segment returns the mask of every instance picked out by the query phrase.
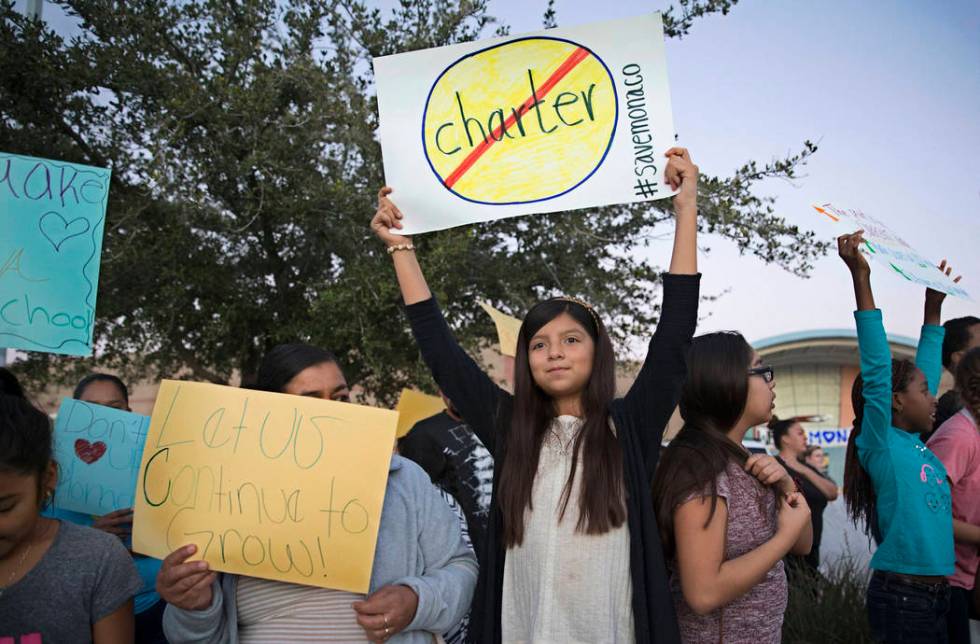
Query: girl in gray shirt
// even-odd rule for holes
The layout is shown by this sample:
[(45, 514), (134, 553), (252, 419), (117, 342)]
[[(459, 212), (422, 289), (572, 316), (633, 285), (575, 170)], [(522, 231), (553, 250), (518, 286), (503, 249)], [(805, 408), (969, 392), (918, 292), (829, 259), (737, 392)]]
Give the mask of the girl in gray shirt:
[(57, 467), (52, 458), (52, 433), (48, 417), (24, 399), (16, 396), (0, 394), (0, 640), (34, 644), (53, 642), (128, 644), (134, 639), (133, 595), (143, 586), (129, 553), (117, 538), (96, 530), (40, 516), (41, 508), (57, 486)]

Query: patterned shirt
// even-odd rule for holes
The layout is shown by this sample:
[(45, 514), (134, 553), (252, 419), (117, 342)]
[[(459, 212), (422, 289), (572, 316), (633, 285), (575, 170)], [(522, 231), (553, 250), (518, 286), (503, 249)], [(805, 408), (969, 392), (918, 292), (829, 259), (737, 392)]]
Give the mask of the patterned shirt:
[[(782, 559), (768, 571), (764, 579), (745, 594), (726, 605), (706, 615), (698, 615), (687, 605), (681, 589), (676, 559), (670, 563), (671, 587), (683, 641), (692, 643), (711, 642), (724, 642), (728, 644), (778, 644), (781, 639), (781, 629), (788, 596), (788, 586)], [(737, 558), (761, 546), (775, 535), (777, 528), (777, 514), (776, 495), (772, 489), (764, 486), (733, 461), (715, 480), (718, 498), (726, 502), (728, 515), (724, 556), (725, 562)], [(697, 498), (710, 497), (710, 489), (691, 493), (684, 502)]]

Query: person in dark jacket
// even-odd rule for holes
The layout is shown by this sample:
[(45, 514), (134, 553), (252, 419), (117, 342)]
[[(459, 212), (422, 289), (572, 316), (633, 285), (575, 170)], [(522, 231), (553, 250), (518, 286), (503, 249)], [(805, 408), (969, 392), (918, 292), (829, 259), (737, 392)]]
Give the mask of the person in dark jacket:
[(609, 335), (597, 310), (571, 296), (548, 299), (532, 308), (523, 321), (518, 339), (513, 396), (498, 387), (457, 344), (425, 281), (410, 239), (398, 233), (403, 215), (388, 198), (391, 188), (381, 190), (379, 207), (371, 226), (391, 254), (413, 333), (434, 378), (496, 459), (487, 538), (479, 554), (481, 566), (470, 631), (472, 639), (490, 644), (503, 641), (624, 642), (679, 642), (679, 636), (650, 489), (664, 429), (675, 406), (686, 369), (686, 355), (696, 326), (699, 294), (696, 247), (698, 170), (685, 149), (673, 148), (667, 152), (666, 178), (677, 193), (673, 200), (676, 225), (670, 271), (664, 275), (661, 317), (639, 376), (624, 398), (615, 399), (615, 359)]
[(440, 391), (446, 407), (443, 411), (417, 422), (407, 434), (398, 441), (398, 451), (404, 457), (417, 463), (430, 477), (431, 481), (453, 497), (464, 513), (470, 537), (475, 550), (479, 550), (485, 538), (492, 488), (494, 462), (492, 456), (445, 394)]

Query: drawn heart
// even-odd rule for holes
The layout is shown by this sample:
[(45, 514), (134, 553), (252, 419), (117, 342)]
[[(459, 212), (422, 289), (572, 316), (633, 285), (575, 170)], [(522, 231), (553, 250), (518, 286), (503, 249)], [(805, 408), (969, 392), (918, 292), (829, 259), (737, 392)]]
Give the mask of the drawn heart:
[(826, 431), (826, 430), (822, 432), (824, 442), (829, 445), (833, 443), (836, 435), (835, 431)]
[(89, 229), (90, 225), (87, 219), (83, 217), (79, 217), (68, 222), (58, 212), (50, 211), (43, 214), (39, 221), (39, 228), (42, 234), (59, 253), (61, 245), (69, 239), (85, 234)]
[(107, 447), (105, 443), (101, 441), (91, 443), (84, 439), (77, 439), (74, 444), (75, 452), (78, 458), (87, 464), (91, 464), (99, 460), (105, 454)]

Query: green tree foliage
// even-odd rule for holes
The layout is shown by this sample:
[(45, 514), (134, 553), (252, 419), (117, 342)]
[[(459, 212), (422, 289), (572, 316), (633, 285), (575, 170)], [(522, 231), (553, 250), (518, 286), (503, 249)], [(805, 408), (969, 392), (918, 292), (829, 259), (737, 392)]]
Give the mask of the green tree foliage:
[[(383, 178), (371, 57), (471, 40), (508, 31), (488, 14), (485, 0), (405, 0), (387, 15), (357, 0), (132, 0), (77, 0), (47, 3), (46, 16), (61, 10), (79, 22), (70, 39), (15, 12), (10, 0), (0, 2), (0, 150), (113, 168), (97, 313), (98, 358), (84, 361), (34, 352), (16, 368), (33, 383), (71, 380), (93, 367), (117, 370), (132, 378), (180, 377), (226, 383), (238, 371), (248, 377), (271, 345), (300, 339), (332, 348), (341, 356), (349, 378), (388, 402), (406, 382), (427, 382), (401, 313), (389, 260), (367, 228)], [(594, 300), (621, 339), (648, 334), (657, 320), (659, 268), (639, 259), (637, 251), (670, 231), (669, 201), (467, 226), (416, 238), (425, 268), (464, 345), (473, 349), (492, 335), (492, 325), (475, 303), (481, 297), (520, 314), (538, 298), (561, 291)], [(703, 228), (734, 240), (742, 251), (803, 276), (826, 246), (773, 214), (772, 200), (752, 192), (760, 179), (791, 178), (816, 148), (807, 141), (799, 154), (765, 164), (749, 162), (729, 177), (704, 177), (701, 193)], [(681, 15), (665, 14), (669, 35), (684, 35), (696, 16), (729, 9), (731, 2), (681, 2)]]

